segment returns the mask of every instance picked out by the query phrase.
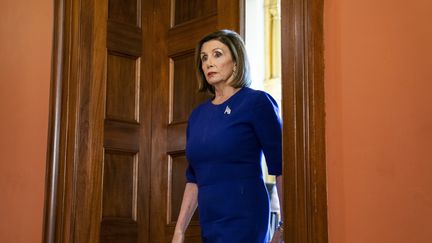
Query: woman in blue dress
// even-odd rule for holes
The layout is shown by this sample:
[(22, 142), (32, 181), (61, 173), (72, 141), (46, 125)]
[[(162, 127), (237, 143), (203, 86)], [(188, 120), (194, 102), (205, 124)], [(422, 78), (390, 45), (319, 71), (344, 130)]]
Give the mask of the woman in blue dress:
[[(281, 125), (276, 102), (268, 93), (250, 89), (249, 65), (243, 41), (237, 33), (227, 30), (221, 30), (204, 37), (197, 45), (195, 53), (197, 74), (201, 92), (211, 92), (213, 98), (201, 104), (193, 110), (189, 118), (187, 132), (186, 154), (189, 164), (186, 174), (187, 182), (179, 215), (173, 238), (172, 243), (182, 243), (186, 229), (194, 212), (198, 206), (203, 243), (265, 243), (268, 235), (269, 215), (269, 198), (262, 175), (261, 162), (262, 153), (264, 153), (269, 173), (276, 176), (276, 184), (279, 198), (282, 199)], [(282, 228), (278, 228), (271, 242), (282, 242)]]

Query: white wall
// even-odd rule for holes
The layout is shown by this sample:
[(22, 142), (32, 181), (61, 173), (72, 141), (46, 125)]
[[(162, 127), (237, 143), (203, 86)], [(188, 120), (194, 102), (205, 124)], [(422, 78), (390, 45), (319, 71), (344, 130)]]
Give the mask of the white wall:
[(263, 83), (265, 76), (265, 59), (264, 26), (264, 0), (246, 0), (246, 25), (245, 42), (251, 67), (252, 84), (251, 87), (255, 89), (263, 89)]

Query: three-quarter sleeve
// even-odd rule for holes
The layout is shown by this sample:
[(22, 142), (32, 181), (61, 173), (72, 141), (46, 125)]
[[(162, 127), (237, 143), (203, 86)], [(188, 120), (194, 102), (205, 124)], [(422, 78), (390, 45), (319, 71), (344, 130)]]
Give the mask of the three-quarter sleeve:
[(267, 165), (269, 174), (272, 175), (278, 176), (282, 174), (282, 139), (281, 122), (279, 114), (279, 109), (276, 101), (268, 94), (264, 92), (261, 92), (256, 103), (252, 123), (255, 131), (263, 150)]
[(195, 173), (193, 169), (190, 164), (189, 164), (186, 171), (186, 181), (192, 183), (197, 183)]
[[(189, 162), (186, 171), (186, 181), (192, 183), (197, 183), (194, 169), (193, 168)], [(186, 131), (186, 144), (189, 138), (189, 121), (188, 124)]]

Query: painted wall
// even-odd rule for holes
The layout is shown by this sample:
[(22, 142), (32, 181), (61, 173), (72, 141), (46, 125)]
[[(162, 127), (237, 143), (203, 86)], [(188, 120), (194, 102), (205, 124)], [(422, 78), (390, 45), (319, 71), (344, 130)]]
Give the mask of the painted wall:
[(432, 236), (431, 220), (432, 216), (432, 41), (431, 15), (432, 2), (428, 0), (403, 1), (399, 0), (325, 0), (324, 21), (325, 41), (326, 129), (327, 151), (329, 238), (331, 243), (421, 243), (431, 242)]
[(44, 190), (48, 120), (48, 112), (52, 26), (52, 0), (1, 0), (0, 5), (0, 144), (0, 242), (11, 243), (32, 243), (41, 241), (42, 230)]

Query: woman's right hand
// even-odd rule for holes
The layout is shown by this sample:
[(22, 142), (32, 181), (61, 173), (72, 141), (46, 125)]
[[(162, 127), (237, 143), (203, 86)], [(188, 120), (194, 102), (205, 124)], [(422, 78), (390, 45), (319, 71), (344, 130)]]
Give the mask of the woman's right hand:
[(184, 241), (184, 234), (182, 233), (175, 233), (173, 236), (172, 243), (183, 243)]

